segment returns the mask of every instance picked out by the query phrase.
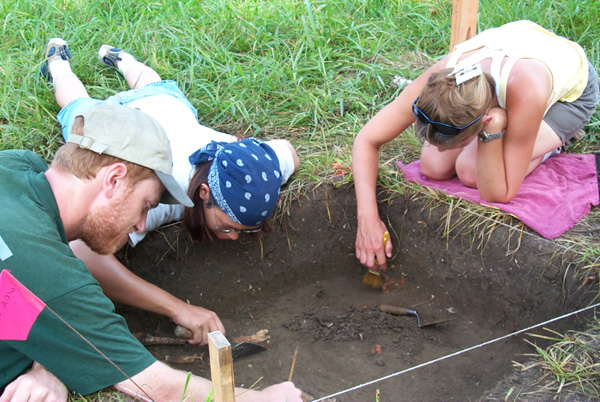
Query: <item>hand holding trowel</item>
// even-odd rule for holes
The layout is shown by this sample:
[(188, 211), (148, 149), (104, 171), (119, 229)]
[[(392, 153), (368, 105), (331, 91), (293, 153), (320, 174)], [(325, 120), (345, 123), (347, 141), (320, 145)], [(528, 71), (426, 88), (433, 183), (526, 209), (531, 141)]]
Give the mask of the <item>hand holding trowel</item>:
[[(253, 355), (265, 351), (267, 348), (251, 342), (261, 342), (270, 338), (268, 334), (268, 330), (262, 330), (251, 336), (235, 338), (232, 343), (232, 354), (233, 360)], [(193, 333), (188, 329), (178, 325), (174, 331), (177, 338), (184, 339), (190, 339), (193, 337)]]

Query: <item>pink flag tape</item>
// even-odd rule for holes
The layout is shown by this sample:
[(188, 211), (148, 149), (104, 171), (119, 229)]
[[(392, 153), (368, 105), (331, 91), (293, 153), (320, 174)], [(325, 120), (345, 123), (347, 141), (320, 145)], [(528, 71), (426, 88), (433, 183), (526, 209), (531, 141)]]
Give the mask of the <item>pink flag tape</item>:
[(45, 303), (36, 296), (23, 285), (11, 274), (9, 270), (5, 269), (0, 272), (0, 340), (26, 340), (32, 326), (40, 313), (45, 308)]

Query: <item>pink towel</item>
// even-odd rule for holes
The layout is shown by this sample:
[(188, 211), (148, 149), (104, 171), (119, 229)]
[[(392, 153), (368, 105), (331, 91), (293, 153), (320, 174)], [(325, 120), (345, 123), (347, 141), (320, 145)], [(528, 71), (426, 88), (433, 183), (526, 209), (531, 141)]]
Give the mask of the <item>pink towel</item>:
[(590, 211), (591, 207), (599, 204), (599, 194), (596, 164), (594, 155), (569, 153), (553, 156), (537, 168), (525, 179), (519, 192), (513, 200), (506, 204), (485, 202), (480, 198), (477, 190), (466, 187), (456, 177), (446, 181), (440, 181), (430, 180), (422, 174), (419, 160), (405, 166), (401, 161), (397, 163), (398, 167), (404, 171), (405, 178), (409, 181), (418, 183), (424, 186), (436, 188), (448, 194), (476, 203), (495, 207), (513, 215), (544, 237), (548, 239), (556, 238), (571, 228)]

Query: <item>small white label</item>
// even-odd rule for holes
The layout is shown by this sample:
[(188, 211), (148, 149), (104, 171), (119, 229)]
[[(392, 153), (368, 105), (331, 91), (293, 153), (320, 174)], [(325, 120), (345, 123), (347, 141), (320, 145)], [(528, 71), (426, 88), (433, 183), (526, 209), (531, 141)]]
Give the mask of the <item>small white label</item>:
[(13, 255), (11, 251), (8, 247), (0, 235), (0, 260), (3, 261), (7, 259)]
[(220, 331), (215, 331), (208, 334), (209, 339), (212, 340), (213, 343), (217, 349), (220, 349), (226, 347), (231, 346), (230, 342), (227, 339)]

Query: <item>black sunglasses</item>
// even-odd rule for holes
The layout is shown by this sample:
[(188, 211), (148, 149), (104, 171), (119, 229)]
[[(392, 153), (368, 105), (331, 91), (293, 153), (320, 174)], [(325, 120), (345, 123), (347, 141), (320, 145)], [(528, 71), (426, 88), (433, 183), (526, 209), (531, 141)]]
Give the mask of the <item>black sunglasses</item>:
[(428, 117), (416, 104), (419, 98), (418, 96), (412, 104), (412, 110), (418, 122), (424, 125), (431, 124), (434, 128), (440, 135), (452, 137), (457, 135), (464, 130), (475, 123), (485, 115), (483, 113), (471, 122), (463, 126), (459, 127), (440, 122), (436, 122), (429, 119)]
[(263, 226), (261, 225), (256, 228), (250, 229), (220, 229), (218, 226), (218, 222), (216, 214), (216, 207), (214, 206), (212, 207), (214, 216), (215, 224), (215, 230), (221, 233), (227, 234), (230, 233), (244, 233), (248, 234), (253, 233), (257, 233), (263, 230)]

